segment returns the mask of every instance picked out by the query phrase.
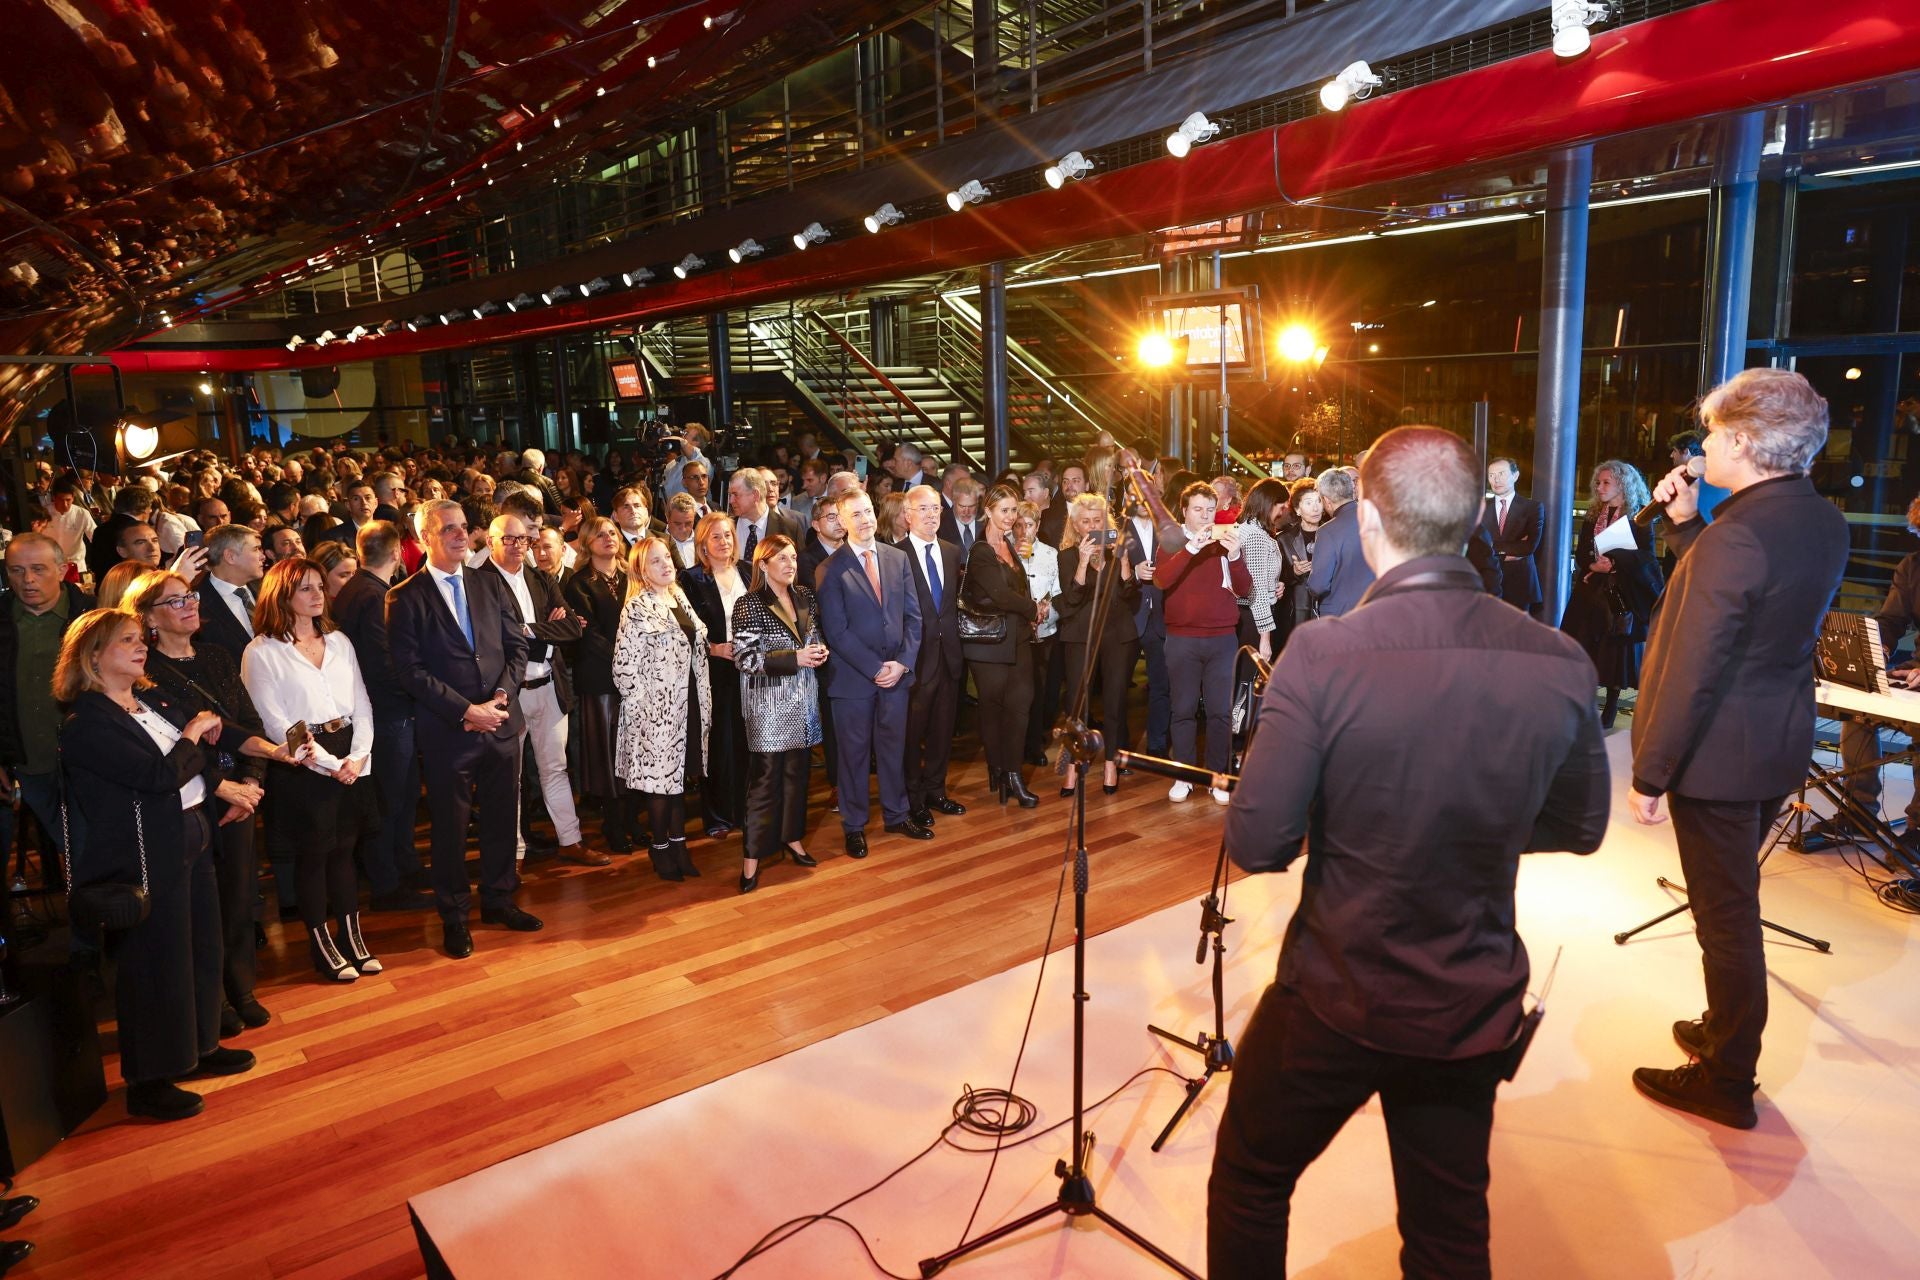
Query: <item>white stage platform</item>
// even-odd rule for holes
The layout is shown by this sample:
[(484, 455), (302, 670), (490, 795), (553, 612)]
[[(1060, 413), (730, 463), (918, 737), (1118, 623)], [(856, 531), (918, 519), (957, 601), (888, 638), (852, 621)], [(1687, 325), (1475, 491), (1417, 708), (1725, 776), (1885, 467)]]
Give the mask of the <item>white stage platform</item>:
[[(1772, 1011), (1761, 1067), (1761, 1126), (1745, 1134), (1661, 1109), (1634, 1093), (1631, 1069), (1682, 1062), (1667, 1028), (1703, 1005), (1698, 953), (1685, 915), (1618, 947), (1611, 936), (1672, 905), (1654, 877), (1678, 877), (1670, 826), (1638, 828), (1624, 808), (1626, 733), (1613, 736), (1616, 806), (1606, 845), (1593, 857), (1534, 856), (1521, 869), (1519, 915), (1539, 982), (1558, 947), (1565, 947), (1545, 1023), (1518, 1080), (1501, 1091), (1493, 1139), (1493, 1256), (1496, 1275), (1536, 1277), (1892, 1277), (1920, 1268), (1920, 958), (1915, 918), (1881, 905), (1836, 855), (1774, 854), (1761, 883), (1767, 916), (1834, 943), (1830, 955), (1769, 935)], [(1031, 963), (417, 1196), (411, 1204), (457, 1277), (715, 1277), (779, 1222), (830, 1207), (912, 1157), (938, 1135), (962, 1086), (1005, 1086), (1035, 983)], [(1208, 970), (1193, 963), (1200, 909), (1187, 904), (1090, 941), (1087, 1096), (1100, 1097), (1145, 1066), (1197, 1071), (1194, 1057), (1147, 1034), (1147, 1021), (1188, 1032), (1209, 1026)], [(1161, 1155), (1147, 1148), (1181, 1096), (1178, 1081), (1156, 1073), (1093, 1113), (1095, 1180), (1102, 1207), (1202, 1272), (1206, 1176), (1227, 1080), (1216, 1080)], [(1294, 1201), (1291, 1274), (1320, 1278), (1398, 1275), (1393, 1190), (1379, 1110), (1370, 1105), (1307, 1174)], [(942, 1147), (847, 1210), (887, 1269), (904, 1275), (958, 1241), (989, 1161)], [(949, 1276), (1147, 1278), (1167, 1273), (1112, 1231), (1055, 1219), (954, 1265)], [(1299, 892), (1296, 874), (1236, 881), (1229, 899), (1228, 1033), (1237, 1033), (1273, 973), (1279, 938)], [(1043, 1127), (1070, 1114), (1071, 899), (1066, 900), (1017, 1091), (1039, 1105)], [(1052, 1200), (1065, 1129), (1002, 1153), (975, 1232)], [(847, 1278), (875, 1274), (851, 1232), (822, 1222), (741, 1269), (740, 1276)], [(1889, 810), (1905, 803), (1905, 779), (1890, 783)]]

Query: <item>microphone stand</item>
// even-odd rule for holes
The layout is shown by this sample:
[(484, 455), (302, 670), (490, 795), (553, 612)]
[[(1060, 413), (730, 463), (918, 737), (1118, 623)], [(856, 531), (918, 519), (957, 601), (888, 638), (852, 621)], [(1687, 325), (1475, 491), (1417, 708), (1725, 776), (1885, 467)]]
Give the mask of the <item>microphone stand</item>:
[(1091, 651), (1097, 650), (1112, 601), (1124, 547), (1116, 540), (1108, 557), (1089, 621), (1089, 653), (1071, 709), (1060, 720), (1054, 736), (1076, 764), (1076, 782), (1069, 820), (1074, 879), (1072, 1131), (1069, 1158), (1057, 1160), (1054, 1171), (1061, 1184), (1055, 1201), (917, 1264), (922, 1279), (939, 1274), (953, 1261), (1058, 1213), (1071, 1218), (1091, 1217), (1108, 1226), (1187, 1280), (1201, 1280), (1194, 1272), (1098, 1205), (1089, 1167), (1096, 1136), (1086, 1129), (1084, 1089), (1085, 1065), (1085, 1006), (1091, 997), (1086, 989), (1086, 904), (1090, 886), (1089, 859), (1085, 836), (1086, 779), (1089, 767), (1104, 755), (1104, 736), (1083, 723), (1095, 664)]

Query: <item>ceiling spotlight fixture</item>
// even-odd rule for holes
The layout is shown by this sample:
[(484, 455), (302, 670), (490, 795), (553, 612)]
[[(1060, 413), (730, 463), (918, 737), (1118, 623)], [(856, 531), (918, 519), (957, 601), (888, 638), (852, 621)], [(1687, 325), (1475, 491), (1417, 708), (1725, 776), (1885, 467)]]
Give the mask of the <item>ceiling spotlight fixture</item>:
[(598, 276), (581, 286), (581, 296), (589, 297), (596, 292), (603, 292), (612, 288), (611, 282), (605, 276)]
[(401, 327), (400, 322), (396, 319), (389, 319), (378, 326), (375, 332), (381, 335), (386, 335), (397, 331)]
[(295, 334), (286, 342), (285, 347), (289, 352), (295, 351), (298, 347), (304, 344), (305, 340), (302, 336)]
[(406, 322), (404, 327), (410, 332), (416, 332), (433, 322), (433, 316), (423, 314), (417, 316)]
[(540, 296), (540, 300), (547, 305), (553, 305), (558, 301), (571, 296), (572, 292), (570, 288), (563, 284), (543, 292)]
[(649, 69), (655, 69), (657, 66), (657, 58), (650, 55), (647, 59), (647, 65)]
[(516, 313), (520, 310), (532, 307), (538, 300), (528, 293), (523, 292), (506, 303), (507, 310), (512, 313)]
[(596, 97), (604, 97), (607, 91), (605, 86), (596, 87), (595, 94)]
[(1176, 158), (1186, 157), (1193, 145), (1206, 142), (1216, 136), (1221, 126), (1209, 120), (1203, 113), (1195, 111), (1166, 139), (1167, 150)]
[(204, 395), (212, 395), (214, 390), (212, 383), (209, 381), (203, 381), (198, 384), (199, 391)]
[(891, 202), (884, 204), (864, 219), (864, 226), (871, 233), (877, 233), (884, 227), (900, 223), (905, 218)]
[(796, 249), (804, 250), (814, 244), (821, 243), (829, 239), (829, 234), (818, 221), (811, 223), (800, 232), (795, 234), (792, 238)]
[(515, 141), (515, 151), (520, 152), (524, 150), (524, 141)]
[(712, 28), (714, 21), (713, 17), (709, 15), (703, 19), (703, 28), (709, 30)]
[(325, 329), (314, 341), (315, 346), (323, 346), (334, 340), (337, 336), (334, 331), (330, 329)]
[(369, 333), (368, 327), (364, 325), (356, 325), (347, 333), (346, 340), (350, 342), (357, 341)]
[(481, 319), (490, 314), (497, 312), (500, 308), (498, 303), (491, 301), (487, 301), (472, 309), (471, 313), (474, 319)]
[(988, 188), (977, 179), (968, 181), (958, 188), (947, 193), (946, 202), (952, 211), (957, 212), (967, 205), (980, 203), (986, 199), (990, 193)]
[(1552, 43), (1553, 53), (1562, 58), (1577, 57), (1587, 52), (1591, 43), (1590, 27), (1612, 17), (1611, 7), (1603, 3), (1590, 3), (1586, 0), (1556, 0), (1551, 10)]
[(642, 267), (627, 272), (622, 275), (622, 281), (629, 288), (640, 286), (655, 279), (655, 274), (650, 269)]
[(1080, 180), (1095, 166), (1078, 151), (1074, 151), (1065, 155), (1045, 170), (1045, 179), (1050, 187), (1057, 190), (1063, 187), (1068, 180)]
[(674, 274), (680, 279), (685, 280), (694, 272), (699, 270), (706, 265), (703, 259), (692, 253), (688, 253), (673, 269)]
[(1384, 83), (1383, 78), (1375, 73), (1365, 60), (1356, 60), (1320, 88), (1320, 101), (1328, 112), (1339, 112), (1351, 101), (1363, 100)]
[(462, 311), (454, 310), (445, 313), (441, 313), (440, 319), (443, 324), (451, 324), (464, 317)]
[(736, 264), (744, 262), (748, 258), (758, 256), (764, 252), (763, 247), (750, 237), (728, 251), (730, 259)]

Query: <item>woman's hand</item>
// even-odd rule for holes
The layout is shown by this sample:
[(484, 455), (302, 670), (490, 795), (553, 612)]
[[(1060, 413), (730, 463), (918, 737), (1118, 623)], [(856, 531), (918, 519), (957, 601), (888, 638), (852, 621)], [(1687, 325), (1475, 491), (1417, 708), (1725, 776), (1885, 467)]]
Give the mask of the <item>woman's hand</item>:
[(215, 788), (215, 796), (227, 803), (228, 810), (221, 820), (221, 825), (252, 816), (264, 793), (256, 783), (227, 780), (219, 783)]
[(732, 661), (734, 657), (734, 647), (732, 641), (720, 643), (710, 643), (708, 647), (711, 657)]
[(351, 785), (359, 775), (359, 766), (353, 759), (345, 759), (339, 768), (333, 771), (331, 776), (337, 781), (346, 785)]
[(796, 660), (800, 666), (807, 668), (816, 668), (824, 664), (830, 654), (824, 644), (812, 644), (804, 647), (796, 651)]
[(1303, 558), (1293, 558), (1292, 563), (1294, 571), (1297, 577), (1306, 577), (1312, 571), (1312, 560)]
[(1270, 662), (1272, 658), (1272, 646), (1271, 633), (1261, 633), (1256, 651), (1263, 662)]
[(1614, 564), (1610, 557), (1603, 555), (1599, 555), (1590, 563), (1590, 571), (1598, 573), (1611, 573), (1614, 569)]
[(212, 741), (220, 735), (222, 727), (222, 719), (210, 711), (201, 711), (190, 720), (182, 732), (182, 738), (204, 742)]

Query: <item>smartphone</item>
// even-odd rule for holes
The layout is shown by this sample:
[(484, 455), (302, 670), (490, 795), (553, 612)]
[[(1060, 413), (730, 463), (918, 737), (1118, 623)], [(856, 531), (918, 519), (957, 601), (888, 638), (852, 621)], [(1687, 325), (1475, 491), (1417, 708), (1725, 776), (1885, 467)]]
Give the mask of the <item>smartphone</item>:
[(1111, 546), (1117, 542), (1120, 532), (1116, 529), (1106, 529), (1099, 532), (1096, 536), (1096, 542), (1101, 545)]
[(199, 548), (204, 545), (205, 535), (202, 530), (195, 529), (186, 532), (183, 545), (189, 548)]
[(296, 721), (288, 727), (286, 735), (286, 743), (289, 748), (296, 751), (308, 741), (311, 735), (309, 727), (305, 721)]
[(868, 459), (863, 456), (856, 458), (855, 465), (855, 475), (864, 483), (868, 476)]

